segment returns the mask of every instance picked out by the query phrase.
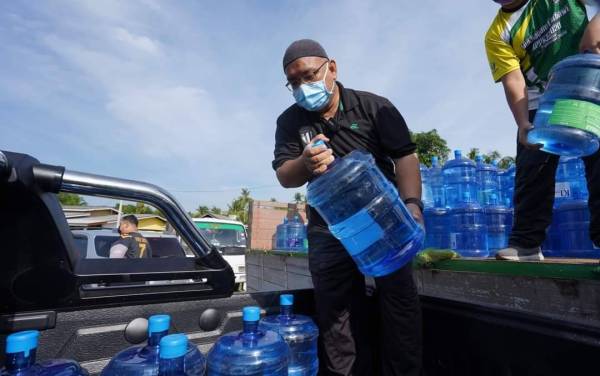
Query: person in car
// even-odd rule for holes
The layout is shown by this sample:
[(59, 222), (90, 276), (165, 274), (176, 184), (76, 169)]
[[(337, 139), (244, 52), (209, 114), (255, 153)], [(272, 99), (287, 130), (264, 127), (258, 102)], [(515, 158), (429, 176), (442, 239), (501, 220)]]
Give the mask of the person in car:
[(152, 258), (152, 252), (149, 242), (138, 231), (138, 218), (134, 215), (126, 215), (121, 220), (119, 227), (120, 238), (111, 245), (109, 258)]

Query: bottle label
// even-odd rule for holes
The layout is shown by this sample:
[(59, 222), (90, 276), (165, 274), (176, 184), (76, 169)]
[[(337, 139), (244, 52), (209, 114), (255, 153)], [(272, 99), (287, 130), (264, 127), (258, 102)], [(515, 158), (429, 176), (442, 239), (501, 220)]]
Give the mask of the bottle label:
[(384, 232), (380, 225), (373, 219), (366, 209), (362, 209), (354, 215), (339, 223), (330, 227), (332, 234), (338, 238), (344, 246), (350, 255), (354, 256), (360, 253), (384, 237)]
[(555, 198), (569, 198), (572, 196), (571, 191), (570, 183), (568, 182), (557, 182), (555, 185)]
[(600, 105), (585, 101), (569, 99), (560, 99), (555, 102), (548, 124), (551, 125), (558, 125), (567, 126), (580, 129), (592, 133), (597, 136), (600, 136)]

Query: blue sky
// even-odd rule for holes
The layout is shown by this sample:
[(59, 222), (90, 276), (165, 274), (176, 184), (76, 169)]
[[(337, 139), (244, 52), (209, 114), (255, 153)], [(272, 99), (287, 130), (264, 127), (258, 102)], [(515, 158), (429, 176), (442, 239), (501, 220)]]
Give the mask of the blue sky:
[(242, 187), (250, 187), (253, 198), (289, 201), (297, 190), (279, 188), (271, 167), (276, 117), (294, 100), (285, 87), (280, 58), (290, 41), (306, 37), (319, 40), (338, 63), (340, 81), (352, 88), (369, 91), (388, 97), (399, 108), (413, 132), (436, 128), (452, 148), (478, 147), (485, 151), (496, 149), (505, 154), (514, 154), (516, 130), (499, 85), (492, 82), (484, 52), (483, 36), (498, 7), (491, 1), (472, 0), (452, 1), (165, 1), (141, 0), (121, 1), (17, 1), (0, 1), (0, 149), (29, 153), (46, 163), (63, 165), (70, 169), (147, 181), (169, 188), (190, 211), (201, 204), (225, 207)]

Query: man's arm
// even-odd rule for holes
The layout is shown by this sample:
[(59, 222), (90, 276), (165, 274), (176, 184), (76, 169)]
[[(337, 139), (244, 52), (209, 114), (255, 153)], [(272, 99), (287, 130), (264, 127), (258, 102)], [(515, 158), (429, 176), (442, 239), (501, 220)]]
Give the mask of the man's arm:
[(527, 136), (529, 132), (533, 127), (529, 121), (528, 98), (526, 82), (522, 72), (519, 70), (514, 70), (504, 75), (501, 79), (508, 104), (512, 112), (518, 127), (519, 142), (529, 149), (539, 149), (542, 145), (530, 144), (527, 140)]
[(109, 253), (109, 258), (124, 258), (128, 248), (124, 245), (119, 243), (111, 246)]
[(593, 53), (600, 54), (600, 14), (596, 14), (587, 26), (583, 36), (580, 43), (580, 51), (584, 52), (588, 51)]
[[(421, 179), (419, 165), (419, 161), (416, 153), (414, 153), (394, 160), (395, 168), (396, 182), (399, 193), (402, 199), (413, 198), (421, 199)], [(409, 203), (407, 207), (418, 222), (424, 224), (423, 215), (420, 209), (417, 205)]]

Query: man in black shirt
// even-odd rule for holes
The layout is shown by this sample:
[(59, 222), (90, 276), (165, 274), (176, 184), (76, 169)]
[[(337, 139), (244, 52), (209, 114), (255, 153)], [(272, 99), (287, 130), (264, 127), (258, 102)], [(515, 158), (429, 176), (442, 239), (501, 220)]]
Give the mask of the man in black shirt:
[(110, 250), (110, 258), (152, 258), (152, 251), (148, 242), (138, 231), (138, 221), (136, 215), (126, 215), (121, 219), (121, 223), (119, 225), (120, 239), (113, 243)]
[[(316, 176), (325, 172), (334, 159), (342, 157), (354, 150), (362, 150), (373, 155), (378, 166), (389, 180), (394, 183), (415, 219), (422, 223), (421, 182), (416, 147), (410, 138), (406, 123), (396, 108), (385, 98), (369, 93), (345, 88), (338, 82), (336, 61), (329, 59), (325, 51), (317, 42), (305, 39), (292, 43), (285, 52), (283, 63), (288, 89), (293, 92), (296, 103), (281, 114), (277, 121), (276, 140), (273, 165), (280, 183), (287, 188), (302, 186)], [(322, 370), (328, 375), (376, 375), (378, 371), (384, 375), (419, 375), (421, 370), (421, 314), (410, 264), (387, 276), (376, 278), (378, 306), (369, 306), (365, 293), (365, 280), (355, 264), (340, 242), (330, 233), (325, 222), (313, 208), (308, 207), (309, 265), (314, 286), (317, 309), (317, 320), (324, 351), (321, 355), (323, 363)], [(372, 344), (368, 311), (377, 310), (380, 324), (377, 337), (381, 343)], [(375, 346), (381, 349), (381, 364), (375, 365), (372, 350)], [(324, 140), (329, 146), (311, 147), (318, 140)]]

